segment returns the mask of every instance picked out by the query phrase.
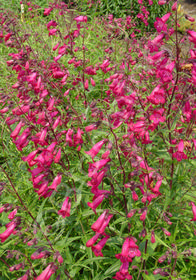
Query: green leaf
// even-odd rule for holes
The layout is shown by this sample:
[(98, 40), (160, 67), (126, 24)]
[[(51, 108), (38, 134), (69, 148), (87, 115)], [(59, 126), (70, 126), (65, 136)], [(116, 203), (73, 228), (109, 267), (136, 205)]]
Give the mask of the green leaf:
[(110, 275), (115, 272), (119, 270), (121, 263), (119, 259), (118, 261), (117, 261), (110, 267), (105, 271), (104, 275)]

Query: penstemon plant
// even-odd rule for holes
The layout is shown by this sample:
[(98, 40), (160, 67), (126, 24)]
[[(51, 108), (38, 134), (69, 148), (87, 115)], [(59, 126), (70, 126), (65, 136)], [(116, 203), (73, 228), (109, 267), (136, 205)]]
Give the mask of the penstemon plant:
[[(111, 15), (88, 22), (87, 15), (77, 15), (62, 2), (56, 1), (43, 11), (47, 23), (43, 26), (37, 12), (37, 6), (28, 2), (31, 14), (31, 22), (21, 22), (13, 12), (2, 11), (0, 15), (1, 27), (0, 33), (1, 47), (6, 63), (0, 96), (1, 129), (0, 180), (0, 204), (1, 275), (2, 279), (16, 279), (20, 280), (77, 279), (98, 279), (195, 279), (196, 243), (195, 160), (196, 140), (195, 136), (196, 108), (195, 92), (196, 80), (196, 31), (190, 30), (183, 34), (178, 32), (179, 24), (177, 10), (177, 1), (171, 3), (171, 10), (161, 17), (157, 17), (154, 23), (156, 34), (148, 34), (137, 40), (137, 29), (133, 17), (116, 18)], [(192, 17), (186, 16), (190, 22), (195, 21)], [(159, 1), (161, 5), (167, 5), (166, 1)], [(186, 42), (188, 48), (183, 47)]]

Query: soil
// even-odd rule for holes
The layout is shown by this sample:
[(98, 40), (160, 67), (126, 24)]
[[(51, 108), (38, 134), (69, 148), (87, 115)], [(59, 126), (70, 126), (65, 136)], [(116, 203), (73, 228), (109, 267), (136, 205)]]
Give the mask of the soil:
[(182, 6), (182, 7), (186, 12), (188, 14), (191, 16), (195, 16), (196, 18), (196, 0), (180, 0), (179, 2)]

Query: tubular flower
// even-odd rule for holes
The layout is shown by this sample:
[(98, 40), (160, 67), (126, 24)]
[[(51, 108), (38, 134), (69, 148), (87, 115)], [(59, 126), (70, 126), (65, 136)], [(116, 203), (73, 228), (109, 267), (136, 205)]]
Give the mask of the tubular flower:
[(102, 233), (106, 230), (105, 229), (109, 223), (110, 219), (114, 216), (112, 214), (108, 214), (108, 210), (105, 210), (97, 220), (91, 227), (92, 230), (98, 233)]
[(37, 280), (49, 280), (53, 273), (54, 274), (56, 272), (57, 268), (52, 262), (51, 264), (49, 264), (43, 272), (36, 278), (34, 279)]
[(92, 251), (94, 252), (95, 256), (99, 256), (103, 257), (103, 253), (101, 251), (105, 245), (110, 236), (107, 236), (105, 237), (98, 242), (97, 245), (93, 246), (92, 247)]
[(94, 145), (90, 151), (84, 152), (87, 154), (91, 156), (93, 160), (94, 158), (100, 150), (105, 143), (106, 143), (107, 139), (103, 139), (105, 140), (102, 140)]
[(196, 206), (192, 201), (191, 203), (193, 215), (193, 219), (190, 220), (192, 221), (196, 221)]
[(96, 209), (102, 202), (105, 196), (103, 193), (102, 195), (100, 195), (94, 199), (92, 203), (88, 202), (87, 204), (91, 209), (92, 207), (92, 209), (95, 213), (96, 215)]
[(75, 18), (74, 19), (77, 23), (82, 22), (87, 22), (87, 16), (78, 16)]
[(132, 278), (133, 277), (129, 274), (128, 270), (129, 266), (129, 262), (127, 262), (129, 261), (125, 262), (121, 265), (120, 269), (116, 274), (114, 278), (113, 276), (113, 279), (120, 280), (124, 280), (126, 279), (131, 280)]
[(7, 228), (4, 232), (0, 234), (0, 238), (2, 243), (6, 241), (8, 237), (12, 234), (14, 234), (16, 226), (17, 225), (16, 222), (13, 222), (9, 223)]
[(70, 216), (71, 202), (69, 201), (69, 197), (66, 197), (65, 201), (63, 203), (61, 210), (58, 211), (58, 213), (60, 216), (61, 214), (63, 218), (68, 217)]
[(100, 233), (96, 233), (91, 239), (87, 241), (86, 246), (88, 247), (92, 247), (96, 241), (97, 241), (101, 234)]
[(139, 248), (135, 243), (135, 239), (131, 238), (133, 237), (127, 237), (123, 245), (121, 254), (118, 254), (114, 256), (121, 261), (123, 263), (129, 261), (127, 262), (132, 262), (132, 259), (136, 256), (141, 256), (141, 251), (140, 253)]

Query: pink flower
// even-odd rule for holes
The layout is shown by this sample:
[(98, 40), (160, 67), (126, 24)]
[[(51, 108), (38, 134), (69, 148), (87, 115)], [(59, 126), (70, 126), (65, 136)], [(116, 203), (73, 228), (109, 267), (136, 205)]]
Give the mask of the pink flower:
[(56, 272), (57, 268), (52, 262), (51, 264), (49, 264), (46, 268), (39, 276), (34, 279), (36, 280), (49, 280), (53, 273), (54, 274)]
[(91, 239), (87, 241), (86, 246), (88, 247), (92, 247), (95, 242), (97, 241), (101, 234), (100, 233), (96, 233)]
[(98, 124), (97, 123), (93, 123), (95, 124), (92, 124), (88, 126), (85, 127), (85, 131), (88, 132), (93, 131), (91, 130), (96, 130), (98, 128)]
[(158, 180), (157, 183), (156, 183), (154, 188), (151, 188), (151, 191), (158, 196), (158, 195), (162, 195), (161, 194), (159, 191), (159, 189), (162, 183), (162, 179), (160, 180)]
[(11, 33), (7, 33), (4, 38), (5, 42), (7, 42), (11, 36), (13, 34)]
[(190, 220), (192, 221), (196, 221), (196, 206), (192, 201), (191, 203), (193, 215), (193, 219)]
[(17, 279), (18, 280), (28, 280), (29, 272), (28, 270), (23, 276)]
[(108, 213), (108, 210), (105, 210), (97, 220), (91, 227), (92, 230), (98, 233), (102, 233), (106, 230), (105, 229), (109, 223), (110, 219), (114, 216), (113, 215)]
[(32, 261), (33, 260), (37, 259), (46, 258), (49, 256), (50, 256), (50, 252), (48, 251), (42, 251), (42, 249), (38, 249), (38, 250), (34, 252), (31, 256)]
[(147, 98), (151, 103), (156, 105), (160, 104), (164, 104), (165, 102), (165, 92), (163, 88), (162, 87), (161, 89), (159, 84), (158, 86), (156, 86), (150, 95), (150, 96), (147, 97)]
[(143, 212), (140, 217), (140, 220), (143, 221), (146, 219), (147, 211), (147, 207)]
[(166, 4), (167, 1), (165, 0), (159, 0), (158, 3), (159, 5), (163, 5)]
[(99, 256), (103, 257), (103, 253), (101, 251), (105, 245), (107, 241), (109, 238), (109, 236), (107, 236), (105, 237), (98, 242), (95, 246), (92, 246), (92, 250), (97, 257)]
[(17, 213), (17, 209), (15, 209), (8, 215), (8, 219), (13, 220), (11, 219), (15, 219), (14, 218)]
[(95, 176), (97, 171), (98, 171), (102, 168), (109, 162), (112, 160), (110, 159), (102, 159), (98, 161), (92, 164), (93, 163), (89, 163), (88, 175), (89, 177), (93, 177)]
[(174, 61), (172, 62), (171, 63), (166, 65), (166, 66), (162, 68), (157, 71), (157, 78), (161, 78), (162, 83), (165, 83), (170, 81), (174, 78), (173, 77), (172, 73), (175, 66), (175, 62)]
[(68, 217), (70, 216), (71, 202), (70, 200), (69, 202), (69, 197), (66, 197), (65, 201), (63, 203), (61, 210), (58, 211), (58, 213), (60, 216), (61, 214), (63, 218)]
[(84, 87), (87, 91), (89, 87), (89, 85), (88, 80), (87, 78), (84, 84)]
[(155, 237), (154, 229), (153, 231), (152, 229), (151, 236), (151, 243), (155, 243), (156, 242)]
[(95, 174), (92, 179), (90, 180), (92, 181), (88, 181), (87, 185), (93, 187), (93, 189), (97, 189), (98, 185), (99, 186), (103, 179), (108, 169), (106, 168), (102, 169), (98, 174), (97, 172), (95, 177)]
[(195, 22), (195, 18), (188, 16), (190, 15), (185, 15), (185, 17), (188, 21), (193, 22)]
[(84, 152), (87, 154), (91, 156), (93, 161), (94, 157), (95, 157), (102, 147), (107, 141), (107, 139), (103, 139), (105, 140), (102, 140), (94, 145), (91, 149), (90, 151)]
[(92, 209), (95, 213), (96, 215), (96, 209), (102, 202), (105, 196), (104, 194), (102, 195), (100, 195), (94, 199), (92, 203), (88, 202), (87, 204), (91, 209), (92, 207)]
[(196, 32), (192, 30), (191, 31), (189, 30), (186, 32), (191, 36), (189, 37), (187, 38), (196, 45)]
[(8, 271), (12, 271), (10, 272), (15, 271), (16, 271), (22, 268), (24, 269), (24, 263), (21, 263), (14, 265), (8, 269), (10, 270)]
[(75, 18), (73, 19), (76, 20), (77, 24), (79, 22), (87, 22), (87, 16), (78, 16)]
[(53, 9), (51, 8), (45, 8), (44, 12), (44, 16), (48, 16), (51, 12)]
[(156, 18), (156, 21), (154, 22), (154, 26), (156, 29), (158, 33), (163, 32), (161, 31), (166, 32), (167, 30), (167, 24), (165, 24), (161, 18)]
[(56, 21), (52, 20), (48, 23), (47, 23), (46, 27), (47, 25), (47, 29), (49, 29), (51, 26), (56, 27), (57, 25)]
[(50, 29), (49, 32), (49, 36), (51, 36), (55, 35), (58, 30), (59, 29)]
[(19, 123), (14, 130), (14, 132), (13, 130), (10, 136), (11, 137), (15, 140), (18, 135), (19, 134), (22, 127), (24, 125), (22, 121), (19, 122)]
[(150, 52), (158, 51), (164, 37), (165, 37), (164, 33), (162, 33), (157, 36), (151, 41), (149, 39), (148, 44), (148, 46), (150, 50)]
[(177, 7), (177, 3), (178, 5), (177, 1), (175, 2), (174, 3), (171, 8), (172, 11), (176, 11)]
[(173, 157), (177, 159), (177, 161), (182, 161), (182, 159), (187, 159), (187, 155), (183, 152), (184, 148), (184, 144), (183, 140), (180, 140), (179, 144), (178, 145), (178, 149), (174, 154), (173, 152)]
[(95, 81), (91, 78), (90, 77), (91, 84), (94, 88), (95, 85)]
[(163, 231), (165, 235), (170, 236), (172, 234), (164, 228), (162, 228)]
[(113, 279), (120, 280), (126, 280), (124, 279), (131, 280), (132, 278), (133, 277), (129, 274), (128, 270), (129, 266), (129, 262), (127, 261), (125, 262), (121, 265), (121, 266), (119, 270), (116, 274), (114, 278), (113, 276)]
[(134, 216), (135, 212), (136, 214), (136, 209), (132, 209), (127, 215), (128, 218), (132, 218), (130, 217)]
[(2, 243), (5, 242), (8, 237), (12, 234), (14, 234), (16, 226), (16, 223), (15, 222), (11, 222), (7, 228), (4, 232), (0, 234), (0, 238)]
[(55, 71), (54, 73), (53, 71), (53, 76), (55, 79), (59, 79), (64, 77), (65, 75), (66, 74), (62, 71)]
[(50, 188), (48, 189), (52, 189), (56, 191), (57, 191), (57, 187), (61, 182), (62, 176), (61, 175), (57, 175), (54, 179), (52, 185), (48, 187)]
[(0, 206), (0, 213), (4, 212), (5, 208), (3, 205), (1, 208)]
[(60, 161), (61, 155), (61, 148), (60, 148), (57, 153), (54, 159), (54, 162), (57, 163)]
[(163, 109), (165, 108), (161, 108), (161, 109), (154, 110), (152, 115), (150, 116), (150, 120), (153, 121), (153, 124), (157, 125), (161, 122), (164, 122), (165, 120), (165, 116), (163, 116), (165, 110)]
[(136, 240), (132, 237), (127, 237), (124, 243), (123, 242), (122, 250), (121, 254), (117, 254), (114, 256), (118, 259), (120, 259), (120, 261), (124, 263), (125, 262), (132, 262), (132, 259), (136, 256), (141, 256), (141, 252), (139, 251), (139, 247), (134, 243), (138, 240), (134, 241)]

